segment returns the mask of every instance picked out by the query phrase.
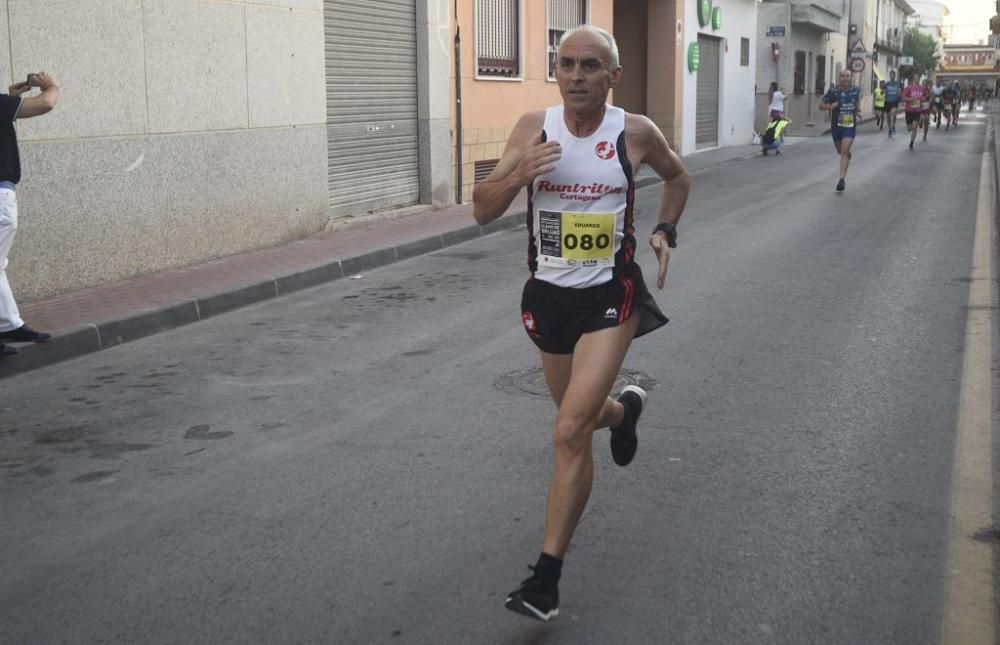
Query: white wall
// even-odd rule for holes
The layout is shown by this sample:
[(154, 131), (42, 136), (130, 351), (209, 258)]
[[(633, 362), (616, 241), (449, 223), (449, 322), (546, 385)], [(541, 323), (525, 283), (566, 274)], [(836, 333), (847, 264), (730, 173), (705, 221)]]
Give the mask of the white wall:
[(321, 230), (327, 221), (325, 44), (322, 0), (7, 0), (0, 9), (4, 38), (0, 45), (0, 72), (8, 79), (24, 79), (28, 72), (49, 71), (61, 86), (61, 101), (53, 113), (17, 122), (24, 179), (18, 187), (21, 223), (8, 272), (16, 294), (24, 302), (83, 287), (195, 263), (211, 258), (277, 244)]
[[(684, 44), (682, 52), (684, 68), (683, 101), (683, 118), (684, 128), (681, 154), (692, 154), (695, 150), (695, 136), (697, 73), (687, 72), (687, 52), (690, 43), (697, 42), (699, 33), (723, 38), (721, 52), (719, 146), (748, 145), (751, 141), (754, 128), (756, 67), (756, 52), (758, 37), (756, 0), (713, 0), (713, 7), (722, 7), (722, 27), (718, 30), (713, 30), (710, 24), (703, 28), (699, 25), (697, 15), (697, 0), (685, 0)], [(741, 38), (750, 38), (750, 54), (748, 67), (740, 65), (740, 48)]]

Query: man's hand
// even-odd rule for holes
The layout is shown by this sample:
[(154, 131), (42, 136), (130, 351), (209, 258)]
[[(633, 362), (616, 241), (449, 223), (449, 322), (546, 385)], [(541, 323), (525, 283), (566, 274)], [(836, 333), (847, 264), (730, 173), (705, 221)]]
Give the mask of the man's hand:
[(23, 81), (12, 84), (8, 87), (8, 95), (15, 97), (19, 97), (31, 90), (31, 86), (29, 86), (27, 82)]
[(664, 289), (670, 256), (666, 234), (657, 231), (650, 238), (650, 245), (657, 257), (659, 266), (657, 281), (657, 289)]
[(555, 167), (556, 162), (561, 158), (561, 147), (559, 143), (553, 141), (542, 143), (542, 136), (540, 132), (532, 139), (531, 143), (512, 174), (516, 177), (518, 184), (522, 186), (528, 186), (538, 176), (551, 172)]
[(44, 91), (52, 87), (55, 87), (56, 85), (55, 79), (49, 74), (43, 71), (37, 74), (39, 81), (38, 85), (42, 91)]

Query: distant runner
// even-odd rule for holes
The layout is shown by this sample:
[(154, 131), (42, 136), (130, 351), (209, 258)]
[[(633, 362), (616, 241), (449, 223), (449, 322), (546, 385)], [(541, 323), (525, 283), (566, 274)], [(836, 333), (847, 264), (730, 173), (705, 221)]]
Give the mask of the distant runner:
[(907, 129), (910, 134), (910, 138), (909, 149), (913, 150), (917, 134), (921, 125), (921, 121), (924, 109), (924, 102), (926, 99), (926, 92), (917, 75), (913, 74), (910, 78), (910, 82), (903, 91), (902, 96), (904, 106)]
[(851, 149), (856, 133), (856, 122), (859, 116), (859, 107), (860, 87), (851, 84), (851, 72), (847, 69), (840, 71), (838, 88), (833, 89), (824, 96), (819, 109), (826, 111), (832, 111), (832, 125), (831, 132), (834, 144), (840, 156), (840, 178), (836, 186), (836, 192), (843, 192), (846, 187), (846, 177), (851, 157)]
[(878, 126), (881, 131), (885, 123), (885, 106), (886, 102), (885, 81), (880, 81), (878, 86), (873, 91), (875, 118)]

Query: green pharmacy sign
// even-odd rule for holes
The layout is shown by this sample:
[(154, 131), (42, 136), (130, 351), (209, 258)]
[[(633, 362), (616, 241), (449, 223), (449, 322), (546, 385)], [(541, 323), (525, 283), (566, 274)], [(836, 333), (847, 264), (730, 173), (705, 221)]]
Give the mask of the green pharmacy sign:
[(712, 5), (711, 0), (698, 0), (698, 11), (697, 9), (698, 20), (701, 27), (707, 26), (711, 20), (712, 16)]
[(689, 72), (695, 72), (699, 69), (700, 55), (699, 44), (695, 42), (689, 45), (687, 59)]
[(717, 30), (721, 28), (722, 24), (722, 14), (721, 7), (716, 7), (712, 9), (711, 22), (713, 30)]

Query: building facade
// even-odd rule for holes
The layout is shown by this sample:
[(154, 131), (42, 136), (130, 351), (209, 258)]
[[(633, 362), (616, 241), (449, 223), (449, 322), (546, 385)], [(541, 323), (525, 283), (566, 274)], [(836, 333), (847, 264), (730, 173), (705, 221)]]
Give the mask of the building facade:
[[(755, 36), (756, 0), (597, 0), (465, 0), (458, 3), (460, 88), (452, 74), (453, 126), (462, 137), (453, 141), (456, 183), (461, 186), (461, 200), (468, 200), (476, 183), (493, 168), (519, 115), (561, 102), (554, 75), (555, 55), (561, 34), (579, 24), (594, 24), (615, 34), (625, 75), (609, 100), (631, 112), (646, 114), (658, 125), (676, 151), (686, 155), (705, 148), (750, 143), (754, 127)], [(463, 99), (454, 101), (458, 91)]]
[(52, 73), (62, 88), (62, 99), (52, 114), (17, 122), (24, 172), (20, 192), (20, 226), (7, 273), (21, 302), (287, 242), (321, 231), (334, 218), (390, 206), (447, 201), (451, 196), (448, 87), (449, 0), (61, 0), (0, 3), (0, 70), (11, 80), (42, 70)]
[(844, 67), (846, 54), (846, 38), (843, 32), (842, 2), (835, 0), (767, 0), (758, 5), (758, 21), (761, 38), (757, 53), (757, 70), (756, 127), (761, 132), (767, 125), (770, 83), (776, 81), (785, 96), (785, 113), (793, 122), (793, 131), (799, 134), (809, 134), (814, 130), (820, 133), (828, 124), (828, 114), (819, 110), (822, 97)]
[(975, 45), (949, 44), (944, 47), (944, 56), (939, 66), (938, 79), (944, 82), (958, 81), (964, 89), (974, 87), (982, 93), (982, 90), (987, 89), (995, 93), (1000, 85), (1000, 65), (998, 65), (995, 44)]

